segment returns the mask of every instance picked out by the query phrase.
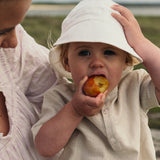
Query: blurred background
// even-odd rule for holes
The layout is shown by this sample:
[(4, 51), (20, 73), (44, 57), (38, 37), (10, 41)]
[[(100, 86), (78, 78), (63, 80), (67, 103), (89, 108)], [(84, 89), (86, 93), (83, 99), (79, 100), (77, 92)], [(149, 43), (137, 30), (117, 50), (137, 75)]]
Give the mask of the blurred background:
[[(33, 32), (30, 34), (33, 35), (38, 42), (44, 45), (47, 45), (47, 39), (49, 34), (52, 33), (53, 42), (56, 40), (60, 33), (60, 29), (61, 23), (64, 18), (70, 11), (80, 0), (32, 0), (32, 4), (28, 12), (23, 24), (29, 32)], [(160, 14), (160, 0), (116, 0), (114, 1), (130, 9), (134, 15), (135, 15), (141, 26), (142, 30), (147, 38), (148, 38), (154, 43), (160, 47), (159, 36), (160, 38), (160, 18), (159, 20)]]
[[(27, 15), (22, 23), (23, 26), (30, 35), (35, 38), (36, 41), (41, 44), (47, 47), (50, 47), (56, 40), (59, 36), (61, 31), (61, 24), (66, 15), (70, 12), (70, 10), (81, 0), (32, 0), (32, 4), (27, 14)], [(150, 40), (156, 45), (160, 47), (160, 0), (116, 0), (114, 1), (130, 9), (135, 16), (138, 21), (145, 36)], [(149, 119), (149, 125), (152, 131), (152, 133), (156, 150), (157, 157), (160, 157), (160, 108), (157, 107), (153, 109), (148, 113)], [(145, 67), (141, 64), (137, 66), (136, 65), (135, 69), (143, 68)]]

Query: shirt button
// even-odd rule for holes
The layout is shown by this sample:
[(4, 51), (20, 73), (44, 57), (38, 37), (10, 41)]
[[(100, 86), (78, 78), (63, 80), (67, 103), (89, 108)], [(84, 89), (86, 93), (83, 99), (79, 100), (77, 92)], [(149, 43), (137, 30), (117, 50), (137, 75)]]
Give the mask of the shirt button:
[(110, 140), (112, 144), (115, 144), (116, 143), (116, 139), (115, 138), (111, 138), (111, 140)]
[(108, 113), (108, 109), (106, 107), (103, 111), (104, 114), (107, 114)]

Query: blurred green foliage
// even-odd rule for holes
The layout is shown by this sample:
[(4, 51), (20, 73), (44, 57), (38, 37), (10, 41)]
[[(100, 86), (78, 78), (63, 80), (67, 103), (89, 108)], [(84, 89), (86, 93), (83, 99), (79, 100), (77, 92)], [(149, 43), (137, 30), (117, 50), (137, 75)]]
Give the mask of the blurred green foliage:
[(156, 45), (160, 47), (160, 17), (158, 16), (154, 17), (150, 16), (152, 17), (136, 17), (141, 27), (142, 31), (145, 36), (146, 37)]
[(35, 16), (37, 17), (25, 17), (25, 18), (22, 23), (23, 26), (28, 33), (33, 37), (34, 37), (37, 42), (47, 47), (48, 47), (48, 45), (47, 43), (51, 35), (51, 39), (54, 43), (56, 41), (59, 36), (61, 32), (61, 24), (64, 18), (65, 17), (39, 17)]

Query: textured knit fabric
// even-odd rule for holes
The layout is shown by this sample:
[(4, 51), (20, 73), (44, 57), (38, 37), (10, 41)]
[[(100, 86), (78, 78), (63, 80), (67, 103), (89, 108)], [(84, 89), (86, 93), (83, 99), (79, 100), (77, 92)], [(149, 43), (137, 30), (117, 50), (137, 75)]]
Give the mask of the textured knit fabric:
[[(142, 70), (138, 70), (129, 72), (123, 76), (120, 82), (116, 88), (106, 97), (106, 100), (101, 112), (94, 116), (90, 117), (86, 117), (82, 120), (73, 133), (62, 154), (59, 160), (155, 160), (155, 152), (151, 134), (150, 130), (148, 126), (148, 122), (147, 113), (149, 109), (154, 107), (159, 106), (155, 93), (155, 88), (152, 82), (150, 77), (146, 71), (141, 69)], [(71, 100), (75, 92), (75, 88), (73, 84), (65, 83), (63, 84), (58, 84), (47, 91), (44, 98), (44, 102), (41, 115), (40, 116), (40, 120), (36, 123), (32, 129), (35, 138), (37, 133), (43, 124), (54, 116), (62, 109), (65, 104)]]
[(55, 75), (51, 69), (50, 70), (50, 66), (48, 62), (48, 56), (49, 50), (46, 48), (36, 43), (34, 39), (27, 34), (24, 30), (20, 24), (16, 28), (16, 32), (17, 36), (18, 44), (16, 48), (10, 48), (4, 49), (0, 48), (0, 58), (1, 62), (6, 60), (7, 65), (8, 63), (9, 71), (13, 73), (12, 74), (14, 80), (17, 85), (20, 89), (27, 97), (32, 103), (39, 103), (39, 106), (41, 106), (43, 99), (43, 95), (44, 91), (50, 87), (55, 81), (56, 79)]
[[(1, 74), (0, 83), (0, 90), (5, 97), (5, 102), (7, 109), (9, 120), (9, 124), (10, 130), (6, 137), (1, 132), (0, 137), (0, 160), (39, 160), (43, 159), (37, 153), (34, 148), (33, 140), (31, 130), (32, 125), (37, 121), (38, 117), (38, 112), (40, 111), (40, 107), (42, 103), (43, 97), (43, 93), (55, 82), (56, 78), (53, 72), (49, 69), (48, 56), (48, 50), (45, 48), (37, 44), (23, 29), (19, 24), (16, 28), (18, 43), (17, 47), (12, 49), (4, 49), (0, 48), (0, 76)], [(34, 104), (30, 104), (29, 99)], [(35, 104), (38, 104), (37, 109)]]

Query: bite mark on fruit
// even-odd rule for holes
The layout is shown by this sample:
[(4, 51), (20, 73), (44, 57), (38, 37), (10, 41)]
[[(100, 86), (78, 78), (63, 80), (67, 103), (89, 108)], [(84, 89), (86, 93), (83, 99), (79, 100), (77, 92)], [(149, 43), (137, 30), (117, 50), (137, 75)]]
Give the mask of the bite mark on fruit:
[(108, 88), (109, 84), (108, 80), (102, 75), (96, 75), (89, 77), (85, 84), (84, 83), (83, 90), (84, 94), (88, 96), (95, 97), (100, 93), (104, 93)]

